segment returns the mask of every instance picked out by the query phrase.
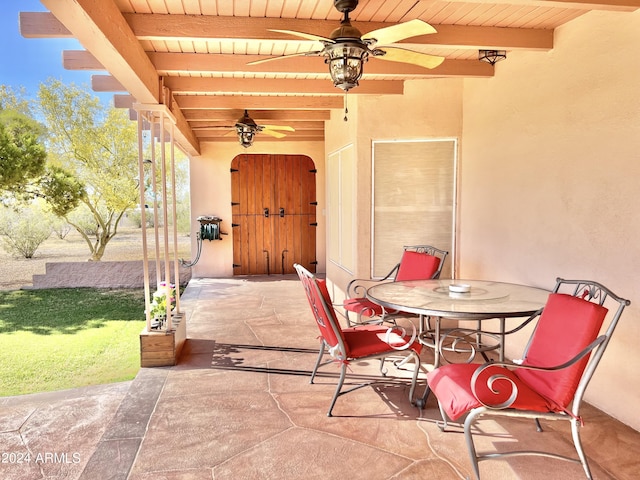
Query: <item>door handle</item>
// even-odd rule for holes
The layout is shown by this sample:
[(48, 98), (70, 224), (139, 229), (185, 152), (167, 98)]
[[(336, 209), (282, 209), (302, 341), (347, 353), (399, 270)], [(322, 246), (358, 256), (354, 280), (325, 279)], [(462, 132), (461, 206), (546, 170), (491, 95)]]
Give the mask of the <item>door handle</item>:
[(269, 208), (264, 208), (263, 213), (264, 213), (264, 217), (269, 218), (270, 214), (269, 212)]
[(285, 215), (285, 209), (281, 207), (279, 210), (279, 215), (280, 217), (284, 217)]

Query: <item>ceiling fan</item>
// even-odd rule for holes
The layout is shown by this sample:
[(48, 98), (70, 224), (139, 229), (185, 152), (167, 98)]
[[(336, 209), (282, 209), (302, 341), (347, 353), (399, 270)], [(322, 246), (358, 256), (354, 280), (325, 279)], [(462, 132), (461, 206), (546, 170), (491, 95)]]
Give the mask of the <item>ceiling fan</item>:
[(286, 136), (286, 134), (280, 131), (285, 131), (292, 132), (296, 130), (289, 126), (263, 125), (258, 125), (249, 115), (246, 109), (243, 116), (235, 123), (235, 132), (231, 133), (237, 133), (240, 143), (243, 147), (247, 148), (253, 144), (254, 137), (256, 133), (264, 133), (276, 138), (282, 138)]
[(444, 57), (431, 55), (391, 45), (401, 40), (420, 35), (436, 33), (435, 29), (427, 23), (418, 19), (379, 29), (364, 34), (350, 24), (349, 13), (358, 6), (358, 0), (334, 0), (334, 7), (344, 15), (339, 27), (332, 32), (329, 38), (290, 30), (270, 30), (296, 36), (309, 40), (320, 41), (323, 45), (323, 49), (319, 50), (268, 58), (248, 63), (253, 65), (265, 62), (295, 56), (323, 56), (329, 67), (329, 72), (335, 86), (347, 91), (357, 86), (363, 72), (363, 65), (370, 56), (384, 60), (417, 65), (430, 69), (437, 67), (444, 61)]

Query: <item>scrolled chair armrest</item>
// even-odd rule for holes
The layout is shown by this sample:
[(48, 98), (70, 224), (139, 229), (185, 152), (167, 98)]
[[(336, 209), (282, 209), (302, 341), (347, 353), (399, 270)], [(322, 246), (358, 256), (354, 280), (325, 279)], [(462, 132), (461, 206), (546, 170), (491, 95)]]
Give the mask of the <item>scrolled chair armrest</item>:
[(368, 279), (360, 278), (352, 279), (347, 285), (346, 293), (348, 298), (360, 297), (364, 297), (366, 293), (367, 288), (373, 285), (381, 282), (388, 281), (393, 278), (399, 268), (400, 264), (399, 262), (387, 275), (380, 279)]
[[(479, 366), (472, 375), (471, 382), (471, 390), (476, 399), (484, 406), (491, 409), (507, 409), (515, 402), (518, 397), (518, 388), (516, 383), (509, 373), (514, 370), (521, 369), (552, 372), (565, 369), (573, 365), (587, 355), (608, 338), (602, 334), (571, 359), (559, 365), (545, 367), (536, 365), (527, 364), (523, 364), (516, 360), (512, 362), (505, 361), (501, 362), (491, 361)], [(503, 399), (493, 403), (478, 391), (483, 386), (496, 399)], [(502, 387), (506, 384), (511, 390), (505, 393), (498, 388), (498, 381)], [(497, 372), (490, 372), (491, 368)], [(507, 399), (503, 398), (508, 394)]]

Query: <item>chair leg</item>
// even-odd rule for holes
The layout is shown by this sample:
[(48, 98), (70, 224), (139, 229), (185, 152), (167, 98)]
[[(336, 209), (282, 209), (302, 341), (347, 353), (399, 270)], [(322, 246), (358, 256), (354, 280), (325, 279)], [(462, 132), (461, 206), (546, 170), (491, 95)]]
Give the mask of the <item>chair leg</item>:
[[(411, 355), (414, 359), (414, 370), (412, 378), (412, 381), (409, 394), (409, 398), (410, 404), (414, 404), (413, 398), (417, 384), (417, 380), (420, 368), (420, 364), (421, 364), (419, 355), (413, 350)], [(409, 356), (406, 357), (409, 358)]]
[(468, 450), (469, 455), (476, 480), (480, 480), (480, 475), (478, 462), (478, 458), (473, 439), (471, 432), (471, 428), (477, 416), (481, 414), (485, 407), (480, 407), (470, 411), (464, 423), (464, 432)]
[(337, 399), (340, 394), (346, 375), (347, 365), (345, 362), (341, 362), (341, 369), (340, 376), (335, 392), (328, 411), (327, 416), (332, 418), (332, 409), (333, 409)]
[(590, 469), (588, 465), (586, 456), (584, 453), (582, 445), (579, 431), (580, 427), (578, 420), (574, 418), (571, 421), (571, 425), (572, 435), (575, 447), (581, 464), (586, 475), (587, 479), (592, 480), (592, 475)]
[(311, 378), (310, 379), (310, 383), (313, 384), (315, 376), (320, 365), (325, 351), (325, 344), (324, 340), (323, 340), (320, 347), (319, 352), (316, 363), (312, 372)]

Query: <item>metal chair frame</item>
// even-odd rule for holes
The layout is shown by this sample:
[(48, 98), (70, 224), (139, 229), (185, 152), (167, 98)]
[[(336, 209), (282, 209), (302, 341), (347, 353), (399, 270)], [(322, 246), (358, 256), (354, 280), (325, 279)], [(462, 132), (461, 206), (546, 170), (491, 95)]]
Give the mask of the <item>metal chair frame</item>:
[[(509, 407), (517, 397), (517, 387), (511, 382), (512, 391), (509, 401), (499, 405), (490, 405), (486, 403), (469, 411), (464, 422), (464, 434), (475, 476), (480, 480), (479, 461), (527, 455), (540, 456), (563, 460), (582, 465), (586, 478), (593, 479), (580, 437), (580, 427), (582, 423), (580, 408), (586, 389), (603, 355), (625, 307), (630, 305), (630, 301), (616, 295), (610, 290), (597, 282), (584, 280), (566, 280), (558, 277), (552, 293), (564, 293), (560, 290), (570, 289), (571, 294), (601, 305), (602, 306), (608, 298), (617, 304), (617, 308), (607, 325), (605, 320), (606, 330), (575, 357), (561, 365), (546, 368), (529, 365), (521, 365), (515, 362), (488, 362), (477, 369), (472, 378), (472, 385), (476, 384), (483, 370), (491, 367), (502, 366), (511, 369), (528, 369), (542, 371), (555, 371), (564, 369), (573, 365), (584, 357), (590, 355), (587, 365), (582, 374), (571, 403), (571, 408), (564, 412), (544, 412), (514, 409)], [(473, 439), (472, 427), (479, 418), (487, 415), (526, 418), (534, 419), (537, 431), (542, 432), (539, 419), (552, 420), (562, 420), (570, 422), (573, 442), (577, 453), (577, 458), (544, 451), (526, 450), (501, 453), (477, 453)], [(444, 432), (447, 426), (447, 416), (439, 402), (443, 423), (441, 428)], [(498, 375), (493, 375), (486, 381), (491, 382), (500, 378), (509, 379)], [(533, 338), (533, 334), (525, 348), (524, 359)]]
[[(298, 264), (293, 264), (302, 282), (316, 321), (320, 324), (324, 324), (324, 318), (328, 319), (330, 328), (334, 333), (337, 340), (336, 344), (332, 345), (322, 336), (318, 356), (310, 378), (310, 383), (313, 384), (318, 370), (321, 366), (339, 362), (340, 366), (340, 373), (338, 383), (327, 413), (330, 418), (338, 397), (360, 388), (371, 385), (374, 381), (356, 385), (346, 390), (342, 390), (346, 377), (349, 361), (355, 360), (380, 359), (380, 373), (386, 377), (386, 371), (384, 367), (384, 363), (387, 357), (400, 355), (405, 356), (404, 360), (413, 359), (414, 367), (409, 394), (409, 400), (413, 405), (413, 398), (420, 369), (420, 354), (410, 347), (401, 349), (395, 348), (390, 345), (388, 349), (382, 352), (370, 355), (354, 357), (347, 354), (348, 350), (345, 343), (341, 328), (338, 322), (333, 305), (325, 299), (317, 282), (316, 276)], [(322, 363), (325, 352), (329, 352), (332, 357), (328, 360)], [(357, 331), (357, 327), (352, 327), (349, 331)], [(325, 315), (321, 315), (321, 311), (325, 311)]]
[[(365, 297), (367, 288), (382, 282), (395, 282), (402, 262), (399, 262), (382, 278), (378, 279), (366, 279), (360, 278), (352, 279), (347, 285), (346, 294), (346, 298), (350, 298)], [(406, 251), (412, 251), (440, 258), (440, 263), (437, 269), (432, 276), (424, 279), (439, 279), (447, 256), (449, 252), (430, 245), (407, 245), (403, 247), (403, 253)], [(358, 313), (356, 321), (351, 318), (350, 313), (354, 313), (344, 309), (344, 315), (347, 321), (348, 326), (372, 323), (380, 323), (393, 320), (391, 316), (398, 312), (388, 312), (383, 308), (383, 314), (380, 316), (371, 315), (369, 320), (363, 320), (363, 312)], [(344, 305), (336, 304), (337, 308)]]

